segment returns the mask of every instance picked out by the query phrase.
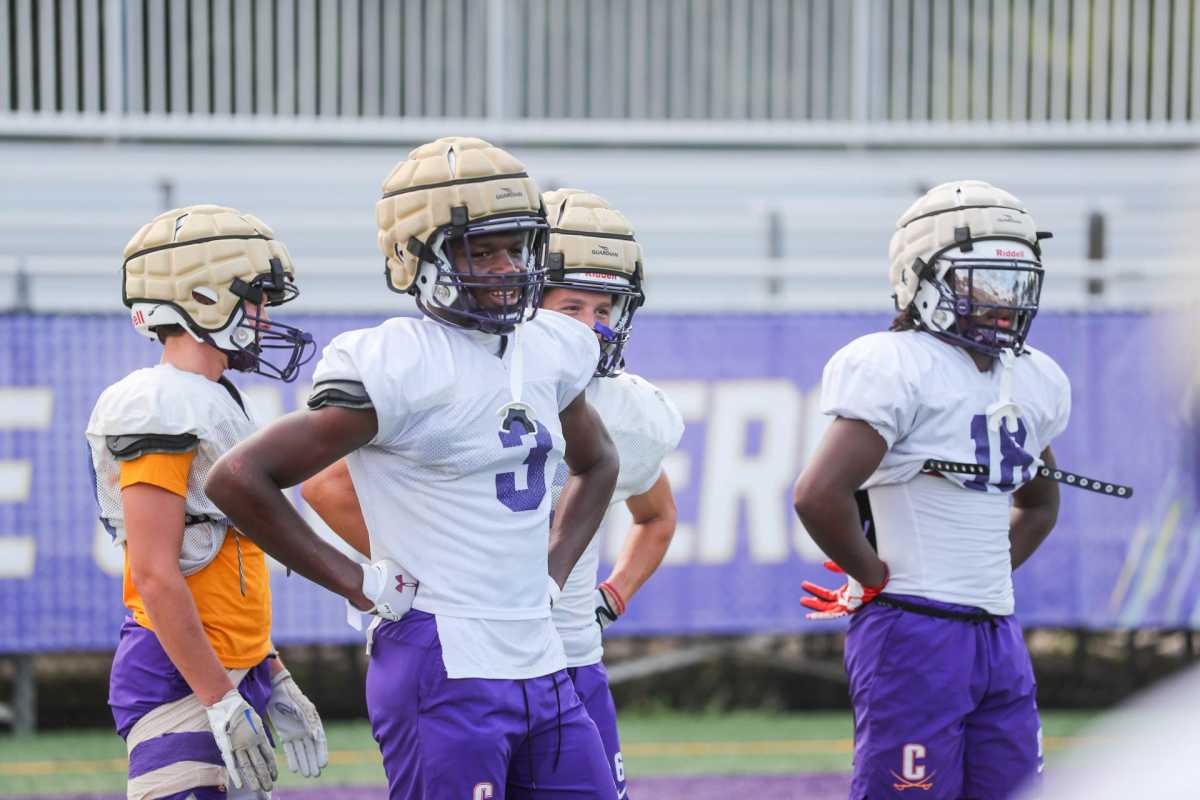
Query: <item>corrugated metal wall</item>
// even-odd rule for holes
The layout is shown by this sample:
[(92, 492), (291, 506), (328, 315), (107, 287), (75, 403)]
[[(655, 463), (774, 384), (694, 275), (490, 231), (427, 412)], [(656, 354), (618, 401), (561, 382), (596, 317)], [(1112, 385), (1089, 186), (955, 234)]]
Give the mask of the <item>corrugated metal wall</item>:
[(0, 0), (0, 119), (42, 114), (174, 117), (184, 115), (247, 117), (691, 120), (1128, 123), (1193, 121), (1200, 112), (1197, 0)]

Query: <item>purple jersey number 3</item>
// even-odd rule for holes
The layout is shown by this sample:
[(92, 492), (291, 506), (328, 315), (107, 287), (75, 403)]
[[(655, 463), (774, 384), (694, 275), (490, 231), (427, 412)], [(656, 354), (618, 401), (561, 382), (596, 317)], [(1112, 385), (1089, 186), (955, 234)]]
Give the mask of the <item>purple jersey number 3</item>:
[[(1000, 470), (1000, 481), (994, 486), (1002, 492), (1010, 491), (1015, 487), (1014, 475), (1019, 468), (1022, 483), (1031, 480), (1031, 467), (1035, 459), (1023, 448), (1027, 438), (1027, 429), (1023, 419), (1017, 418), (1018, 425), (1015, 433), (1008, 432), (1007, 423), (1002, 422), (998, 431), (1001, 457)], [(986, 492), (990, 477), (991, 459), (991, 443), (986, 415), (976, 415), (972, 418), (971, 435), (975, 445), (976, 462), (989, 470), (987, 474), (974, 477), (964, 483), (965, 487)]]
[[(499, 473), (495, 477), (496, 495), (500, 502), (511, 511), (515, 512), (535, 510), (539, 507), (546, 493), (545, 467), (548, 455), (554, 443), (547, 429), (539, 422), (535, 422), (535, 443), (523, 463), (527, 466), (526, 481), (526, 489), (516, 489), (516, 476), (514, 472)], [(503, 447), (510, 448), (523, 446), (523, 437), (529, 433), (520, 419), (513, 421), (511, 429), (508, 433), (501, 431), (498, 436)]]

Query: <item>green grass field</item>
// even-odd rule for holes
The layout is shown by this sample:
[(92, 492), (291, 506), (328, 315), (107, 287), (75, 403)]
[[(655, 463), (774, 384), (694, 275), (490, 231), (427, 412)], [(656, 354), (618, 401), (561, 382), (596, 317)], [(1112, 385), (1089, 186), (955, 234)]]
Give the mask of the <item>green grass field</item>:
[[(838, 712), (776, 714), (756, 712), (685, 714), (669, 713), (631, 714), (621, 716), (622, 748), (629, 775), (694, 775), (823, 772), (849, 771), (852, 728), (849, 714)], [(28, 737), (0, 736), (0, 797), (97, 792), (121, 792), (124, 788), (125, 764), (123, 742), (111, 731), (89, 731), (77, 733), (51, 733)], [(328, 727), (330, 766), (320, 781), (327, 786), (382, 785), (383, 777), (379, 755), (366, 722), (331, 723)], [(1071, 743), (1071, 738), (1093, 715), (1079, 712), (1043, 712), (1048, 762)], [(281, 786), (302, 786), (306, 782), (291, 775), (281, 763)]]

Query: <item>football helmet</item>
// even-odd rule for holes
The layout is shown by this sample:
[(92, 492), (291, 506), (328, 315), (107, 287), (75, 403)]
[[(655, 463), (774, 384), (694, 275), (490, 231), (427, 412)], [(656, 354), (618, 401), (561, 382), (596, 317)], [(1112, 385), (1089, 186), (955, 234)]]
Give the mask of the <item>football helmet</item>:
[[(227, 355), (229, 368), (288, 381), (294, 380), (300, 367), (313, 357), (316, 349), (311, 334), (293, 326), (267, 320), (246, 309), (247, 302), (255, 308), (284, 304), (298, 295), (293, 264), (285, 247), (261, 220), (231, 208), (214, 205), (196, 205), (164, 212), (142, 227), (124, 249), (122, 301), (131, 311), (131, 320), (137, 332), (154, 339), (156, 327), (176, 324), (198, 341), (212, 345)], [(276, 358), (267, 359), (267, 352), (278, 353)]]
[(1006, 348), (1019, 355), (1039, 306), (1043, 275), (1040, 241), (1052, 235), (1037, 230), (1029, 213), (1015, 196), (983, 181), (967, 180), (941, 184), (928, 191), (900, 217), (889, 247), (892, 294), (898, 311), (909, 310), (918, 325), (945, 340), (995, 357)]
[(539, 189), (521, 162), (503, 150), (477, 138), (446, 137), (414, 149), (384, 180), (383, 194), (376, 206), (379, 246), (386, 260), (385, 275), (389, 289), (413, 294), (421, 311), (440, 323), (497, 334), (507, 333), (536, 312), (544, 279), (543, 259), (547, 226)]
[(546, 288), (558, 287), (613, 295), (613, 307), (609, 326), (595, 325), (601, 340), (601, 356), (595, 375), (612, 376), (624, 370), (623, 350), (631, 335), (634, 313), (644, 304), (642, 250), (635, 238), (633, 229), (628, 219), (599, 196), (577, 189), (560, 189), (542, 194), (550, 227), (546, 261)]

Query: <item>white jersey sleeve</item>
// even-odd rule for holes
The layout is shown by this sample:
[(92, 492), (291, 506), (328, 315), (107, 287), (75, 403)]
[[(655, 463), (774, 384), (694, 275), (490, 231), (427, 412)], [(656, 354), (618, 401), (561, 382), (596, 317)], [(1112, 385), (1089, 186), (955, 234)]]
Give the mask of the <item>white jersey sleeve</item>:
[(910, 379), (911, 371), (906, 371), (905, 354), (897, 346), (895, 337), (885, 333), (875, 333), (855, 340), (834, 354), (824, 369), (821, 388), (821, 408), (824, 414), (867, 422), (883, 438), (890, 449), (912, 426), (917, 392)]
[(1065, 430), (1069, 421), (1072, 402), (1069, 379), (1059, 365), (1048, 355), (1032, 348), (1027, 348), (1026, 356), (1041, 379), (1034, 384), (1041, 390), (1038, 402), (1030, 404), (1030, 414), (1038, 431), (1038, 440), (1046, 447)]
[(324, 382), (341, 381), (361, 384), (372, 401), (378, 422), (378, 431), (371, 443), (383, 447), (391, 446), (403, 437), (406, 425), (413, 412), (445, 400), (450, 395), (444, 371), (421, 369), (420, 365), (446, 363), (452, 356), (442, 337), (430, 334), (429, 323), (413, 318), (393, 318), (374, 328), (346, 332), (337, 336), (325, 347), (313, 377), (314, 389)]
[(559, 352), (560, 376), (558, 392), (559, 411), (563, 410), (586, 389), (593, 376), (600, 357), (599, 343), (595, 333), (582, 323), (561, 313), (546, 309), (540, 309), (535, 319), (543, 324), (539, 326), (551, 339), (551, 346)]
[[(609, 507), (618, 505), (649, 490), (662, 474), (663, 460), (678, 444), (684, 429), (683, 418), (668, 397), (651, 383), (637, 376), (626, 373), (615, 377), (593, 379), (587, 389), (587, 398), (607, 428), (617, 450), (620, 463), (617, 483)], [(597, 535), (591, 542), (569, 576), (553, 614), (553, 619), (562, 639), (569, 667), (586, 666), (600, 661), (603, 652), (600, 630), (594, 619), (593, 593), (598, 579), (601, 537)], [(555, 500), (567, 477), (566, 470), (561, 468), (555, 479)]]
[(676, 448), (684, 430), (682, 416), (671, 400), (653, 384), (635, 375), (624, 373), (613, 378), (595, 380), (587, 393), (588, 401), (595, 407), (616, 443), (620, 460), (618, 480), (612, 500), (613, 505), (649, 491), (661, 475), (663, 458)]

